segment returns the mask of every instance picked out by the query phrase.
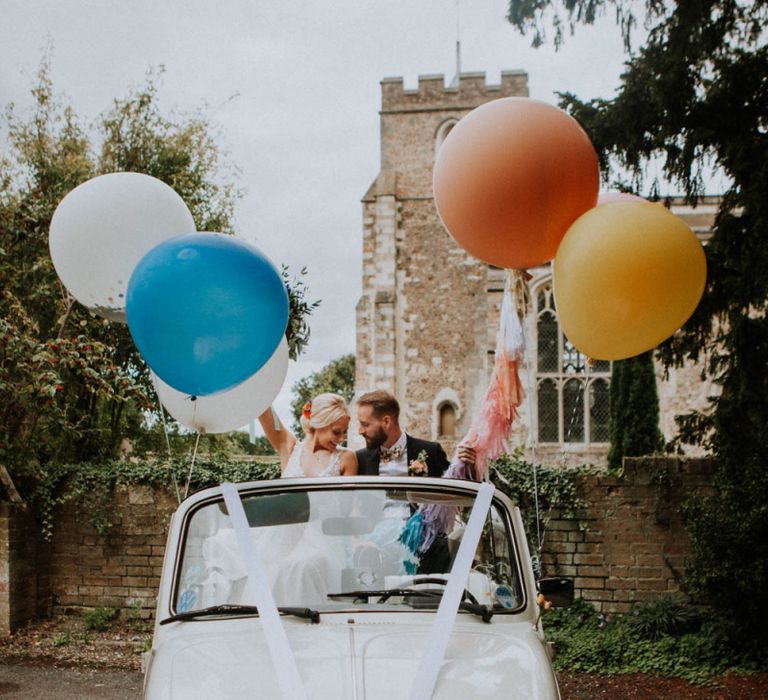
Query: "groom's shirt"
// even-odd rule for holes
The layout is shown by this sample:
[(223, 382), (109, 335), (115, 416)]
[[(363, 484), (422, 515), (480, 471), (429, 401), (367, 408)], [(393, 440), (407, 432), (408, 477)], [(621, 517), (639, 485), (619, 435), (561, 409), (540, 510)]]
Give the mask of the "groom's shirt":
[(403, 431), (397, 441), (387, 450), (384, 448), (380, 449), (379, 474), (383, 476), (402, 476), (408, 474), (407, 441), (405, 432)]

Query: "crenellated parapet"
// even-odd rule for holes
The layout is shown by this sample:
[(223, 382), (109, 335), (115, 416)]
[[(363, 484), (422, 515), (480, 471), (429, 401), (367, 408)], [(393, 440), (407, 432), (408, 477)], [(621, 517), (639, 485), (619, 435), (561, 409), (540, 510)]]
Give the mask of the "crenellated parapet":
[(444, 110), (470, 109), (491, 99), (513, 96), (528, 96), (528, 74), (522, 70), (508, 70), (501, 73), (501, 80), (499, 84), (487, 84), (485, 72), (469, 72), (460, 74), (458, 84), (447, 85), (444, 74), (420, 75), (417, 89), (405, 89), (402, 77), (385, 78), (381, 81), (382, 91), (382, 113), (410, 111), (422, 111), (427, 107), (432, 110)]

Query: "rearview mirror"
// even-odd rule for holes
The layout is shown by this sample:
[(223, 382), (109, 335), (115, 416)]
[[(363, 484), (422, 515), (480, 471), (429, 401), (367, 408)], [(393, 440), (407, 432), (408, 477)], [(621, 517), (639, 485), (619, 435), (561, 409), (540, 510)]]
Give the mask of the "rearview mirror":
[(330, 517), (322, 520), (322, 531), (324, 535), (337, 536), (352, 535), (356, 536), (368, 534), (373, 531), (373, 523), (370, 518), (364, 517), (348, 516), (346, 517)]

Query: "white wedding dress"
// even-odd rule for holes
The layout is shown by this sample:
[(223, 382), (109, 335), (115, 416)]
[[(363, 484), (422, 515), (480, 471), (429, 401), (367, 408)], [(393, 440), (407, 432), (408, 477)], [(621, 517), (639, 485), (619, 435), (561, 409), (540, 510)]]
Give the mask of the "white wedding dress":
[[(315, 606), (329, 602), (326, 594), (340, 591), (342, 570), (347, 558), (342, 545), (322, 532), (322, 518), (336, 515), (335, 510), (322, 494), (310, 494), (310, 508), (308, 521), (251, 529), (258, 557), (266, 572), (275, 601), (278, 606)], [(246, 571), (233, 530), (227, 527), (205, 541), (202, 552), (208, 577), (204, 605), (223, 603), (253, 602), (243, 598)], [(304, 442), (296, 443), (281, 478), (300, 478), (308, 476), (301, 467), (301, 458)], [(331, 456), (328, 465), (317, 477), (341, 475), (341, 447), (337, 449)]]
[[(308, 477), (301, 465), (301, 457), (305, 443), (304, 441), (297, 441), (284, 470), (281, 478), (285, 478)], [(343, 448), (337, 447), (335, 451), (332, 453), (327, 466), (323, 471), (313, 476), (320, 477), (337, 476), (341, 475), (341, 456), (343, 453)]]

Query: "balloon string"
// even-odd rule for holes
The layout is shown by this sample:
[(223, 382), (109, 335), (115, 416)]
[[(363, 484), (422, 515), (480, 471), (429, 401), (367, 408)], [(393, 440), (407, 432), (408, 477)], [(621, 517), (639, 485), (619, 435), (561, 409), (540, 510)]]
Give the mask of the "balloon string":
[(57, 337), (60, 338), (62, 337), (66, 325), (68, 321), (75, 303), (75, 299), (70, 295), (68, 291), (65, 291), (66, 296), (67, 300), (67, 308), (63, 317), (57, 333)]
[(201, 433), (197, 431), (197, 435), (196, 439), (186, 483), (185, 487), (184, 498), (186, 498), (188, 494), (190, 484), (198, 449)]
[[(529, 432), (534, 498), (537, 545), (537, 550), (535, 561), (536, 574), (541, 575), (541, 565), (540, 558), (542, 546), (539, 498), (537, 475), (537, 441), (538, 419), (534, 417), (530, 399), (529, 402)], [(510, 278), (517, 308), (521, 318), (525, 318), (532, 306), (532, 297), (530, 289), (528, 272), (524, 271), (514, 271), (518, 274)], [(533, 375), (533, 367), (530, 357), (525, 357), (528, 396), (532, 397), (537, 389)], [(522, 326), (524, 338), (526, 331), (525, 322)], [(525, 347), (529, 346), (526, 338)]]
[(168, 455), (171, 476), (178, 503), (181, 503), (181, 497), (177, 480), (172, 461), (172, 455), (168, 430), (163, 406), (158, 393), (156, 384), (153, 377), (152, 383), (158, 403)]

